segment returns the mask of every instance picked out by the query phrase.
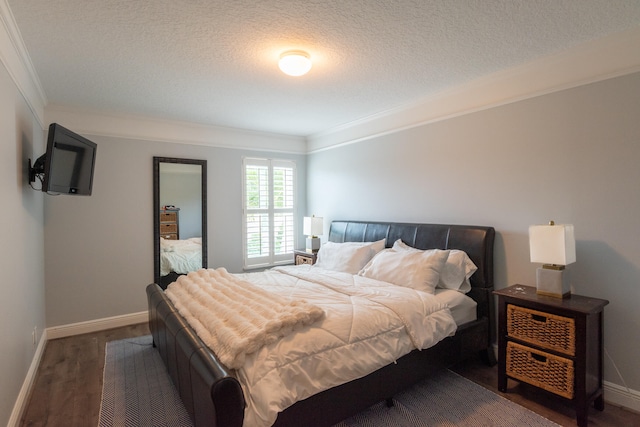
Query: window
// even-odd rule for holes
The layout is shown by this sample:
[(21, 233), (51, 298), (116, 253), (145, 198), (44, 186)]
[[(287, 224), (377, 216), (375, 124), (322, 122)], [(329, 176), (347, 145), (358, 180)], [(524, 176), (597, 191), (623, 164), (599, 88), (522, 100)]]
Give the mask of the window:
[(243, 163), (243, 187), (244, 191), (243, 204), (244, 268), (255, 268), (291, 262), (295, 243), (295, 163), (291, 161), (253, 158), (244, 158)]

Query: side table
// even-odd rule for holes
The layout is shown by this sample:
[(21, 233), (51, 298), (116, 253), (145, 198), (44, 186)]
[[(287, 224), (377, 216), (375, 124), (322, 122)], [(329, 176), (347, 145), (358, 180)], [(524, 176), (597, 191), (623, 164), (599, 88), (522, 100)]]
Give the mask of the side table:
[(574, 294), (565, 299), (537, 295), (535, 286), (516, 285), (494, 292), (498, 297), (498, 389), (506, 393), (508, 378), (527, 383), (567, 400), (575, 405), (579, 427), (587, 426), (588, 409), (591, 403), (600, 411), (604, 410), (603, 389), (603, 312), (609, 301)]
[(311, 252), (304, 250), (294, 250), (294, 264), (297, 265), (304, 264), (308, 264), (312, 265), (316, 263), (317, 257), (317, 251)]

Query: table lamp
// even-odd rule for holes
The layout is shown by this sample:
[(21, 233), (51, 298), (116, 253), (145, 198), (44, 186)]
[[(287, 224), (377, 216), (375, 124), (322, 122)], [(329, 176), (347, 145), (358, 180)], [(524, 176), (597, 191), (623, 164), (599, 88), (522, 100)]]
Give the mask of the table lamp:
[(317, 217), (313, 216), (311, 217), (304, 217), (303, 224), (303, 234), (307, 236), (306, 243), (306, 250), (309, 252), (314, 252), (320, 250), (320, 238), (317, 236), (323, 234), (323, 217)]
[(551, 220), (548, 225), (533, 225), (529, 227), (530, 259), (532, 263), (543, 263), (543, 267), (537, 268), (536, 277), (537, 294), (561, 298), (570, 297), (571, 293), (569, 276), (564, 267), (576, 261), (574, 227), (570, 224), (556, 224)]

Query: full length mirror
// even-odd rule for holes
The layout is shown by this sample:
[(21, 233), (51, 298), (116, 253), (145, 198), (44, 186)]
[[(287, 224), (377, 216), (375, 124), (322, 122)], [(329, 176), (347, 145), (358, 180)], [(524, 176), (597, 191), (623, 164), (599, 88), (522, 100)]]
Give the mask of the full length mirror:
[(164, 289), (180, 275), (207, 267), (207, 239), (206, 160), (153, 157), (154, 211), (154, 281)]

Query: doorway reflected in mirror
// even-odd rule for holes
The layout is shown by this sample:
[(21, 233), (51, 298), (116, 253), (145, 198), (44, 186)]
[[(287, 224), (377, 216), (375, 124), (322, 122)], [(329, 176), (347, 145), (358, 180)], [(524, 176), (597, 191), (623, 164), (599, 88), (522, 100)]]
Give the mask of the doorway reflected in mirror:
[(154, 157), (154, 281), (164, 289), (180, 275), (207, 267), (206, 191), (206, 160)]

